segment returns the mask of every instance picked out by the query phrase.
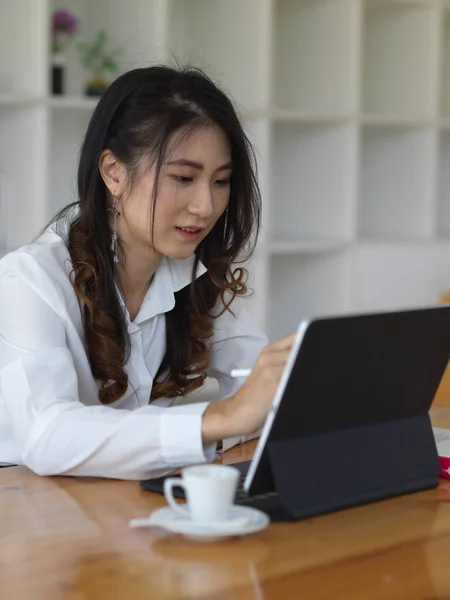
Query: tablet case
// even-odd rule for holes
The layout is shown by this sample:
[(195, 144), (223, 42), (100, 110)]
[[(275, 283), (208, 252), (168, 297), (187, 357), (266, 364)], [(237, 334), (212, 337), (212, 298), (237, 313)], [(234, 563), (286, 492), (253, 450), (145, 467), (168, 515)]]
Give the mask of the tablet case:
[(268, 452), (278, 500), (289, 518), (294, 520), (437, 486), (440, 465), (429, 416), (424, 415), (290, 439), (268, 442)]

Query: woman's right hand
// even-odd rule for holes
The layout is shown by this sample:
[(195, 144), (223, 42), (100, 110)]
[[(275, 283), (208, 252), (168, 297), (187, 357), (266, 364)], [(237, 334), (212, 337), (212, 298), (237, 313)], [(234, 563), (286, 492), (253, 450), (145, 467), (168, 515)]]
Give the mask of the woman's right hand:
[(262, 427), (269, 411), (296, 334), (293, 333), (263, 348), (249, 376), (243, 385), (235, 395), (222, 401), (210, 404), (203, 415), (202, 435), (204, 444), (229, 437), (252, 434)]

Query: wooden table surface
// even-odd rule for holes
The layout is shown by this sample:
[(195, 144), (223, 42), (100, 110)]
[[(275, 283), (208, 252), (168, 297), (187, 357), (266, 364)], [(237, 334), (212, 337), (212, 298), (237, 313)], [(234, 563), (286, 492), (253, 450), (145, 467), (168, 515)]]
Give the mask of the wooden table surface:
[[(166, 502), (159, 495), (141, 491), (137, 483), (64, 477), (45, 478), (36, 476), (23, 467), (0, 469), (0, 600), (9, 600), (174, 599), (185, 598), (208, 599), (329, 599), (362, 600), (394, 598), (415, 599), (450, 598), (450, 481), (442, 480), (439, 488), (293, 523), (277, 523), (260, 533), (219, 543), (194, 543), (156, 528), (129, 529), (129, 518), (145, 516)], [(228, 452), (224, 462), (246, 461), (252, 454), (254, 442)], [(433, 424), (450, 427), (450, 408), (432, 410)]]

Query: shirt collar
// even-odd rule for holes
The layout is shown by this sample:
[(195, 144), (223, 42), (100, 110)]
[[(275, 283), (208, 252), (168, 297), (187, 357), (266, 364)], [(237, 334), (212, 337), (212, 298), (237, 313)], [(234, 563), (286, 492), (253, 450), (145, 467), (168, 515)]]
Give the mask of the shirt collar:
[[(135, 331), (139, 325), (159, 314), (163, 314), (172, 310), (175, 305), (175, 298), (174, 293), (189, 285), (193, 279), (192, 273), (195, 260), (194, 254), (185, 259), (173, 259), (163, 256), (154, 275), (153, 280), (144, 298), (138, 314), (132, 323), (127, 312), (129, 324), (129, 331)], [(208, 269), (199, 261), (194, 279), (196, 279), (203, 275)], [(122, 307), (126, 307), (119, 292), (119, 297)]]
[[(197, 266), (195, 277), (193, 278), (192, 272), (196, 256), (193, 254), (185, 259), (173, 259), (163, 256), (154, 275), (153, 280), (144, 298), (138, 314), (133, 322), (130, 321), (128, 312), (121, 294), (117, 286), (116, 288), (120, 303), (126, 314), (128, 321), (128, 329), (130, 333), (139, 329), (139, 325), (159, 314), (163, 314), (172, 310), (175, 305), (175, 293), (187, 286), (194, 280), (203, 275), (207, 270), (204, 264), (199, 262)], [(48, 228), (40, 238), (48, 242), (54, 239), (61, 240), (61, 235), (56, 230), (55, 224)]]

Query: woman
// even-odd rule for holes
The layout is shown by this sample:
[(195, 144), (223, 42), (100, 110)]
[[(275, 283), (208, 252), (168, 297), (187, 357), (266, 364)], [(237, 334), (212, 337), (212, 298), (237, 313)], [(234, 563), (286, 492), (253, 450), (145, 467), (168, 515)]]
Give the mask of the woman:
[[(246, 293), (244, 270), (232, 270), (233, 262), (251, 255), (259, 226), (260, 198), (254, 173), (251, 149), (230, 101), (206, 76), (197, 70), (155, 67), (130, 71), (116, 80), (100, 100), (85, 134), (78, 169), (78, 202), (62, 211), (35, 242), (8, 255), (0, 263), (0, 464), (23, 464), (37, 473), (136, 479), (160, 476), (180, 466), (212, 460), (218, 443), (225, 438), (249, 435), (258, 430), (265, 420), (292, 342), (292, 336), (266, 347), (266, 339), (254, 326), (238, 298)], [(219, 379), (221, 402), (174, 405), (174, 399), (200, 388), (208, 374)], [(255, 366), (242, 388), (230, 375), (231, 368)]]

